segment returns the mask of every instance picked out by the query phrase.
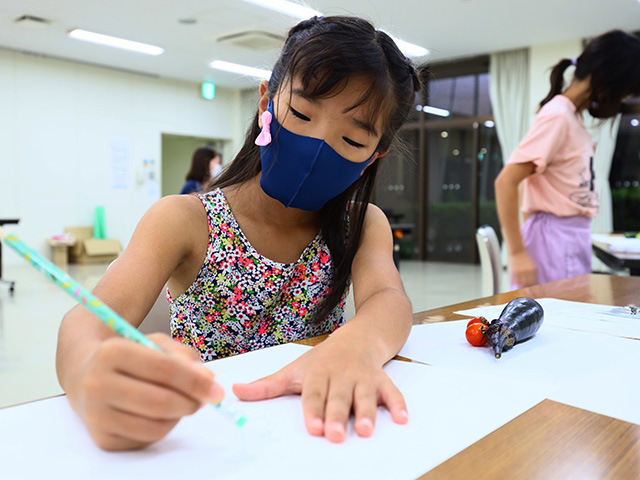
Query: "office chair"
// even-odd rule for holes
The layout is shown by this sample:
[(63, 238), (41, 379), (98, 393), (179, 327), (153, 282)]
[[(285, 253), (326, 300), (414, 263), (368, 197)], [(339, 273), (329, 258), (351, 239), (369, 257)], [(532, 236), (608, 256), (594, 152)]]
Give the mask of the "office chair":
[(490, 225), (483, 225), (476, 230), (476, 240), (480, 257), (482, 273), (482, 292), (483, 296), (490, 296), (500, 293), (500, 287), (501, 266), (500, 257), (500, 245), (495, 231)]

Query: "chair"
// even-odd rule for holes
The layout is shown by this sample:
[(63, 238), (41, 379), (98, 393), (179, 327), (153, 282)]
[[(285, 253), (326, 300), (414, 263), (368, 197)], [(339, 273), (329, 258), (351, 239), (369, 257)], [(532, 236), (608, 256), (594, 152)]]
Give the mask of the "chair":
[(490, 296), (500, 293), (500, 278), (501, 274), (500, 247), (498, 239), (495, 231), (490, 225), (483, 225), (476, 230), (476, 240), (480, 257), (482, 273), (482, 292), (483, 296)]

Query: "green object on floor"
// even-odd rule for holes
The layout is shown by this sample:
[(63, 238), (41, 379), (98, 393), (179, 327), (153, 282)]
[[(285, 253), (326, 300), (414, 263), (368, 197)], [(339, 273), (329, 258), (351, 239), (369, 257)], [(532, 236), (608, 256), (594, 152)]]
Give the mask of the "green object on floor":
[(106, 230), (106, 223), (105, 218), (104, 207), (98, 205), (95, 209), (93, 237), (97, 239), (107, 239)]

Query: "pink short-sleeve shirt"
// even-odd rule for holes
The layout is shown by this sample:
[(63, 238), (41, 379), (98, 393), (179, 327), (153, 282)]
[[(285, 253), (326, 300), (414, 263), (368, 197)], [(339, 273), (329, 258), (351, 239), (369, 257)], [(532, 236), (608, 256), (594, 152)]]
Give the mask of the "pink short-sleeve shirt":
[(522, 212), (526, 214), (537, 212), (547, 212), (562, 217), (580, 215), (592, 218), (598, 213), (598, 202), (593, 169), (594, 143), (572, 101), (563, 95), (557, 95), (542, 107), (529, 130), (509, 159), (507, 163), (521, 163), (532, 162), (536, 166), (534, 173), (524, 180), (522, 191)]

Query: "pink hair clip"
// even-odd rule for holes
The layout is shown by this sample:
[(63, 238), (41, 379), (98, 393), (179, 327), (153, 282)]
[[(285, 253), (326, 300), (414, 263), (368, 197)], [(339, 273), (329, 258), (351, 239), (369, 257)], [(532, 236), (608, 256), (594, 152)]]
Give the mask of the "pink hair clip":
[(270, 124), (272, 120), (272, 115), (270, 111), (265, 111), (262, 115), (262, 128), (261, 132), (255, 141), (255, 144), (259, 146), (265, 146), (271, 143), (272, 140), (270, 132)]

